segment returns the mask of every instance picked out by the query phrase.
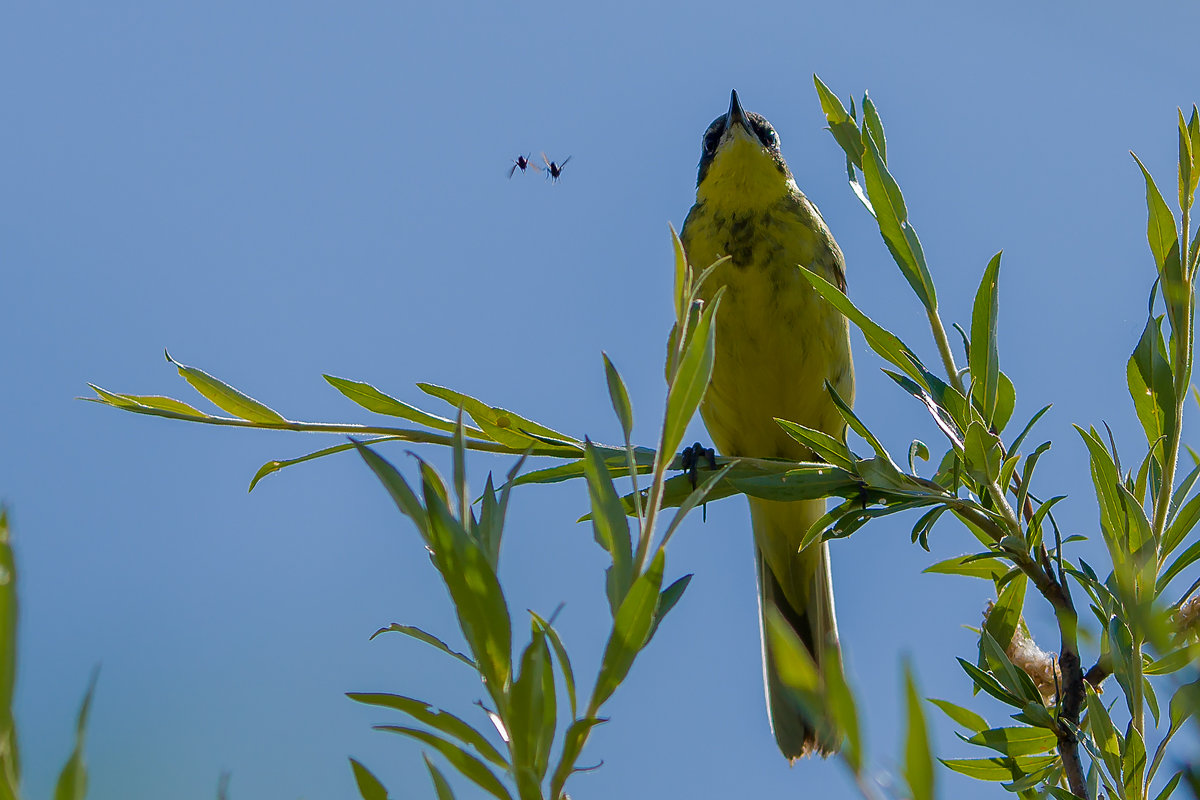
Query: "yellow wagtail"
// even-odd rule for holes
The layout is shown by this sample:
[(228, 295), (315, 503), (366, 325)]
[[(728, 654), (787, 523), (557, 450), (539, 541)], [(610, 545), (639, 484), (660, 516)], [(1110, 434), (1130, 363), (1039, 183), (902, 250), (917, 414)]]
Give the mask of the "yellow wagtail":
[[(853, 400), (854, 378), (847, 320), (814, 292), (799, 270), (806, 267), (845, 291), (844, 257), (815, 206), (801, 193), (780, 151), (779, 137), (768, 121), (758, 114), (744, 112), (734, 91), (728, 112), (714, 120), (704, 134), (695, 201), (680, 234), (690, 263), (702, 268), (726, 255), (731, 257), (708, 278), (700, 294), (707, 303), (721, 286), (727, 287), (717, 319), (716, 354), (711, 382), (700, 411), (716, 447), (724, 455), (813, 461), (813, 453), (783, 432), (773, 418), (790, 420), (841, 438), (846, 427), (823, 385), (828, 380), (848, 403)], [(824, 512), (824, 500), (784, 502), (749, 499), (756, 551), (767, 705), (773, 732), (783, 754), (791, 760), (816, 752), (827, 756), (838, 744), (806, 721), (779, 681), (765, 627), (767, 609), (777, 609), (809, 651), (819, 668), (828, 657), (840, 658), (828, 549), (825, 543), (798, 550), (803, 535)]]

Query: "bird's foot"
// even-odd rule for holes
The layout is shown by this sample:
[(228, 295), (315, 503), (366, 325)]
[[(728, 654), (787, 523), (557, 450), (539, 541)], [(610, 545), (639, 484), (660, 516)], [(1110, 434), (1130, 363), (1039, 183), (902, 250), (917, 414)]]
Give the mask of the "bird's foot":
[[(693, 490), (697, 489), (698, 479), (698, 470), (702, 461), (707, 461), (711, 470), (717, 470), (715, 450), (711, 448), (705, 448), (701, 442), (696, 442), (689, 447), (683, 449), (680, 454), (680, 460), (681, 468), (687, 472)], [(706, 520), (706, 502), (702, 507), (702, 518)]]

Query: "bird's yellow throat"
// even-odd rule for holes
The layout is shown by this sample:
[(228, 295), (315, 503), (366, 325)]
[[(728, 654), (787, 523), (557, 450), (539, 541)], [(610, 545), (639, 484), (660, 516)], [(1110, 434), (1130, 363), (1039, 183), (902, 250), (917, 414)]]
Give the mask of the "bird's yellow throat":
[(796, 188), (791, 177), (762, 144), (738, 125), (726, 132), (702, 182), (697, 189), (697, 202), (706, 204), (711, 208), (731, 207), (743, 212), (769, 207)]

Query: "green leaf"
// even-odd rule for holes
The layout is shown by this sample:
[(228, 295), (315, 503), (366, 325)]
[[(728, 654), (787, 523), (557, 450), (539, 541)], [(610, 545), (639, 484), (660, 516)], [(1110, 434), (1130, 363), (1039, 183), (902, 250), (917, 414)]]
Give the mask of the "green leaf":
[(379, 629), (371, 638), (386, 632), (398, 632), (409, 636), (431, 645), (445, 653), (457, 659), (473, 669), (478, 668), (474, 660), (467, 656), (450, 648), (444, 641), (414, 626), (404, 625), (394, 623), (389, 626)]
[(1142, 172), (1146, 185), (1148, 216), (1147, 239), (1160, 274), (1167, 260), (1168, 254), (1172, 248), (1178, 246), (1178, 235), (1173, 214), (1163, 198), (1153, 178), (1135, 154), (1134, 158)]
[(7, 508), (0, 504), (0, 797), (4, 800), (14, 800), (18, 797), (20, 769), (15, 723), (12, 713), (17, 662), (18, 598), (16, 565), (11, 544)]
[[(253, 477), (248, 488), (248, 492), (252, 492), (259, 482), (264, 478), (284, 468), (338, 453), (354, 448), (355, 443), (345, 443), (315, 451), (296, 458), (284, 460), (274, 460), (263, 464)], [(360, 442), (365, 445), (372, 445), (389, 441), (406, 440), (402, 436), (382, 436)]]
[(997, 340), (996, 332), (998, 311), (997, 290), (1001, 253), (997, 253), (991, 260), (985, 270), (975, 297), (971, 328), (970, 367), (972, 382), (972, 395), (989, 427), (993, 425), (998, 401), (999, 387), (999, 376)]
[(568, 654), (557, 632), (550, 623), (535, 613), (530, 611), (531, 616), (534, 622), (546, 636), (557, 658), (563, 675), (564, 683), (567, 692), (572, 718), (576, 718), (576, 686), (574, 674)]
[(1030, 725), (1052, 731), (1057, 735), (1059, 724), (1055, 718), (1051, 716), (1046, 706), (1041, 701), (1027, 703), (1019, 714), (1013, 715), (1014, 719), (1024, 722)]
[(362, 800), (389, 800), (386, 789), (380, 781), (363, 765), (353, 758), (349, 758), (352, 770)]
[(453, 517), (446, 503), (440, 480), (432, 468), (422, 462), (424, 497), (428, 512), (432, 560), (439, 571), (451, 595), (460, 624), (489, 690), (498, 706), (502, 706), (503, 690), (509, 680), (511, 668), (511, 622), (501, 586), (481, 546), (467, 534), (461, 523)]
[(1181, 553), (1159, 577), (1157, 581), (1157, 591), (1161, 592), (1180, 572), (1200, 558), (1200, 539), (1191, 545)]
[(825, 705), (833, 716), (837, 730), (842, 734), (843, 740), (842, 754), (847, 764), (855, 774), (861, 774), (864, 768), (864, 750), (858, 712), (854, 695), (846, 681), (840, 657), (833, 648), (828, 648), (822, 663), (825, 699)]
[(912, 800), (933, 800), (935, 779), (933, 767), (933, 758), (930, 748), (929, 739), (920, 696), (917, 690), (912, 672), (911, 664), (906, 661), (904, 670), (907, 704), (907, 720), (905, 754), (905, 778), (910, 789)]
[[(533, 637), (522, 655), (520, 671), (512, 686), (507, 719), (516, 770), (530, 769), (539, 783), (547, 769), (550, 745), (555, 731), (556, 702), (550, 653), (543, 636), (535, 624)], [(551, 688), (548, 694), (544, 691), (547, 685)]]
[(882, 358), (895, 366), (923, 387), (928, 388), (919, 360), (911, 349), (894, 334), (878, 325), (854, 305), (840, 289), (816, 273), (802, 266), (800, 273), (813, 287), (816, 292), (839, 311), (860, 330), (871, 349)]
[(985, 484), (996, 480), (1000, 472), (1002, 451), (999, 439), (982, 424), (976, 420), (970, 423), (963, 444), (967, 470), (977, 481)]
[(1154, 800), (1168, 800), (1179, 783), (1184, 773), (1181, 771), (1175, 773), (1159, 793), (1155, 796)]
[(636, 657), (647, 641), (658, 603), (665, 565), (665, 553), (660, 549), (656, 554), (649, 568), (635, 580), (614, 617), (613, 628), (604, 651), (599, 672), (590, 703), (588, 716), (592, 717), (626, 677)]
[(634, 422), (632, 408), (625, 385), (620, 375), (606, 354), (602, 353), (610, 399), (623, 431), (626, 440), (628, 441), (632, 434)]
[[(683, 321), (688, 310), (687, 305), (691, 290), (688, 281), (690, 271), (685, 252), (682, 242), (672, 224), (670, 228), (674, 254), (674, 288), (675, 312), (677, 323)], [(668, 361), (674, 357), (674, 347), (668, 355)], [(668, 376), (672, 371), (668, 369)], [(671, 338), (674, 339), (674, 330)]]
[(592, 512), (591, 519), (595, 541), (612, 557), (612, 566), (607, 571), (606, 589), (611, 611), (615, 616), (634, 578), (633, 552), (630, 532), (624, 509), (607, 468), (594, 446), (587, 440), (585, 444), (585, 474), (587, 481)]
[(88, 775), (84, 759), (84, 745), (87, 722), (99, 672), (98, 668), (93, 672), (77, 718), (74, 745), (71, 755), (58, 776), (53, 800), (84, 800), (87, 792)]
[[(556, 483), (583, 477), (585, 460), (581, 458), (558, 466), (524, 473), (514, 481), (512, 485)], [(626, 451), (597, 444), (593, 442), (593, 446), (604, 456), (604, 462), (612, 476), (621, 477), (628, 475)], [(650, 448), (636, 447), (634, 451), (640, 474), (650, 473), (656, 452)]]
[(1185, 121), (1181, 109), (1177, 109), (1178, 113), (1178, 195), (1180, 207), (1185, 213), (1190, 209), (1193, 199), (1197, 181), (1200, 177), (1197, 173), (1197, 158), (1200, 154), (1194, 152), (1188, 125)]
[(993, 426), (998, 433), (1003, 432), (1011, 418), (1012, 414), (1015, 409), (1016, 397), (1015, 387), (1008, 375), (1001, 371), (999, 377), (997, 403), (993, 419)]
[(838, 730), (829, 705), (825, 698), (820, 674), (813, 658), (792, 627), (777, 608), (767, 608), (763, 618), (766, 647), (765, 657), (769, 658), (781, 683), (787, 691), (787, 696), (804, 718), (805, 723), (816, 732), (816, 740), (834, 745), (842, 739), (842, 732)]
[(148, 408), (170, 412), (184, 416), (205, 418), (210, 416), (188, 404), (170, 397), (160, 396), (151, 396), (124, 394), (120, 395), (113, 395), (93, 385), (89, 384), (98, 394), (107, 399), (116, 398)]
[(850, 163), (861, 169), (863, 165), (863, 146), (858, 127), (841, 102), (831, 90), (814, 74), (814, 82), (823, 112), (826, 117), (830, 131), (839, 145), (843, 148)]
[[(1162, 554), (1164, 558), (1176, 548), (1195, 528), (1200, 519), (1200, 493), (1190, 499), (1180, 510), (1172, 520), (1163, 537)], [(1173, 564), (1169, 570), (1172, 578), (1181, 569), (1191, 563), (1191, 559), (1177, 567)], [(1160, 588), (1166, 585), (1170, 579), (1165, 574), (1157, 581)], [(1197, 544), (1192, 544), (1185, 553), (1194, 549)], [(1174, 563), (1178, 564), (1182, 556)]]
[[(960, 405), (965, 412), (966, 406), (965, 399), (956, 390), (942, 384), (927, 392), (920, 384), (902, 375), (883, 369), (885, 374), (920, 401), (931, 414), (937, 426), (949, 441), (955, 450), (961, 451), (963, 447), (963, 437), (957, 414), (947, 408), (947, 404)], [(933, 387), (932, 375), (926, 375), (926, 382)]]
[(1177, 329), (1187, 300), (1187, 288), (1183, 280), (1178, 233), (1175, 219), (1149, 172), (1135, 154), (1135, 159), (1145, 179), (1148, 214), (1147, 238), (1161, 282), (1164, 298), (1173, 328)]
[(1006, 690), (1013, 695), (1024, 700), (1018, 707), (1022, 709), (1027, 702), (1041, 703), (1040, 693), (1027, 672), (1013, 665), (1006, 652), (1006, 648), (1002, 647), (986, 629), (981, 632), (981, 650), (986, 662), (995, 677)]
[(1143, 739), (1141, 735), (1136, 728), (1130, 727), (1123, 742), (1124, 746), (1122, 756), (1122, 784), (1125, 790), (1125, 796), (1133, 798), (1142, 797), (1142, 790), (1144, 779), (1144, 774), (1147, 764), (1147, 755)]
[(855, 469), (855, 456), (843, 442), (827, 433), (776, 417), (775, 422), (792, 438), (809, 448), (820, 459), (853, 473)]
[(995, 677), (961, 658), (957, 658), (960, 665), (972, 679), (975, 686), (1003, 702), (1020, 709), (1024, 707), (1025, 701), (1005, 688)]
[(1009, 756), (1023, 756), (1044, 753), (1057, 746), (1057, 737), (1053, 732), (1041, 728), (1019, 727), (1002, 727), (981, 731), (966, 740), (968, 743), (990, 748)]
[(670, 610), (678, 603), (693, 577), (693, 574), (686, 574), (661, 591), (650, 630), (647, 636), (647, 643), (652, 639), (662, 621)]
[(429, 515), (408, 483), (391, 463), (377, 454), (374, 450), (360, 442), (352, 440), (351, 444), (385, 487), (398, 509), (415, 523), (427, 546), (431, 546)]
[(713, 324), (714, 317), (720, 305), (724, 290), (723, 286), (706, 306), (690, 336), (676, 372), (668, 390), (667, 405), (660, 449), (665, 453), (677, 453), (687, 426), (694, 415), (707, 389), (714, 364), (716, 328)]
[(346, 697), (359, 703), (393, 709), (408, 715), (415, 721), (433, 728), (473, 748), (486, 759), (499, 767), (507, 769), (509, 765), (508, 760), (475, 728), (452, 713), (435, 708), (430, 704), (420, 700), (400, 695), (385, 693), (367, 693), (349, 692)]
[(180, 375), (203, 396), (219, 408), (239, 418), (254, 422), (270, 424), (287, 423), (286, 419), (274, 410), (205, 372), (199, 369), (176, 362), (166, 352), (166, 359), (176, 367)]
[(375, 729), (399, 734), (416, 739), (438, 751), (461, 774), (500, 800), (512, 800), (511, 795), (496, 775), (481, 761), (457, 745), (430, 732), (418, 729), (389, 725), (379, 725)]
[(1027, 583), (1027, 577), (1022, 573), (1007, 583), (999, 593), (999, 597), (988, 616), (984, 628), (995, 640), (1003, 650), (1007, 650), (1021, 619)]
[(574, 766), (580, 755), (593, 727), (607, 721), (606, 719), (590, 717), (574, 721), (568, 728), (564, 736), (563, 747), (559, 763), (555, 770), (551, 780), (549, 798), (562, 798), (562, 788), (568, 778), (575, 770)]
[(874, 104), (868, 96), (864, 95), (862, 106), (863, 110), (863, 126), (869, 133), (872, 139), (878, 147), (881, 159), (885, 164), (887, 160), (886, 149), (886, 141), (882, 121)]
[(989, 727), (985, 719), (975, 712), (947, 701), (933, 698), (926, 699), (935, 705), (954, 721), (971, 731), (975, 733), (985, 730)]
[(939, 759), (943, 765), (956, 772), (978, 780), (997, 782), (1009, 780), (1017, 780), (1024, 776), (1044, 769), (1057, 761), (1058, 756), (1028, 756), (1024, 757), (1002, 757), (983, 759)]
[(934, 311), (937, 307), (935, 288), (925, 262), (923, 251), (914, 230), (908, 222), (906, 209), (900, 188), (888, 170), (877, 144), (868, 131), (862, 136), (864, 152), (862, 168), (867, 192), (885, 243), (904, 276), (927, 310)]
[(1032, 429), (1036, 423), (1053, 405), (1048, 403), (1036, 412), (1021, 432), (1013, 441), (1009, 449), (1012, 452), (1016, 452), (1021, 443)]
[[(429, 413), (384, 393), (370, 384), (323, 374), (324, 379), (345, 396), (360, 406), (375, 413), (402, 418), (436, 430), (452, 432), (456, 423), (451, 419)], [(487, 438), (482, 430), (469, 426), (466, 430), (472, 437)]]
[(571, 437), (502, 408), (489, 406), (478, 399), (445, 387), (427, 383), (418, 383), (417, 387), (428, 394), (443, 400), (455, 408), (462, 408), (488, 437), (497, 442), (516, 448), (524, 448), (532, 444), (544, 443), (548, 439), (563, 445), (582, 447), (582, 443)]
[(1161, 441), (1173, 426), (1173, 417), (1176, 400), (1171, 367), (1168, 363), (1166, 349), (1161, 330), (1162, 316), (1149, 318), (1127, 365), (1127, 384), (1138, 418), (1143, 427), (1148, 444), (1158, 452), (1160, 463), (1164, 460)]
[(435, 788), (437, 800), (456, 800), (450, 786), (442, 774), (432, 762), (427, 755), (423, 754), (423, 757)]

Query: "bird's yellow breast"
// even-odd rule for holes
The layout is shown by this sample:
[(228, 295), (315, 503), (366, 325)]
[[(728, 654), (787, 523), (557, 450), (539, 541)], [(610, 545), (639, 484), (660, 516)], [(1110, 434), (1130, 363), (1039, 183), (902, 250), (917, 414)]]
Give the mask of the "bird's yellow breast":
[(853, 395), (853, 376), (847, 319), (817, 295), (799, 270), (802, 264), (836, 285), (844, 286), (842, 255), (816, 210), (789, 178), (767, 181), (759, 158), (747, 170), (727, 161), (730, 169), (707, 175), (681, 234), (690, 263), (700, 270), (724, 255), (732, 257), (708, 278), (701, 294), (708, 301), (722, 285), (727, 288), (717, 319), (716, 350), (713, 377), (700, 411), (717, 448), (726, 455), (807, 459), (812, 455), (780, 429), (772, 418), (785, 418), (839, 437), (845, 425), (822, 385), (828, 379), (849, 403)]

